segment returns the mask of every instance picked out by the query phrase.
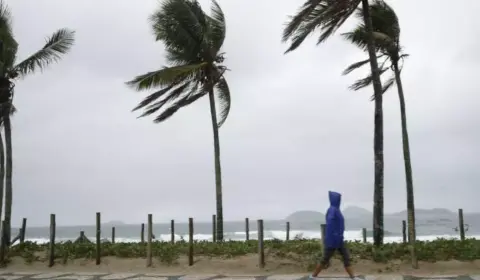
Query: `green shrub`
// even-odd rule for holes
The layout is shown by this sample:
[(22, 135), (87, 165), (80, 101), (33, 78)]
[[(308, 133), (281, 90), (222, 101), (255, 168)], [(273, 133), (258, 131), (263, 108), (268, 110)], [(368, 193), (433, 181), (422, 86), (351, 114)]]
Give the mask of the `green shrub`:
[[(480, 259), (480, 240), (468, 239), (464, 241), (441, 239), (431, 241), (418, 241), (416, 244), (417, 260), (431, 262), (455, 259), (465, 261)], [(300, 262), (305, 262), (309, 267), (322, 255), (322, 246), (318, 240), (295, 239), (290, 241), (268, 240), (264, 242), (265, 250), (269, 257), (288, 259)], [(372, 244), (357, 242), (347, 242), (353, 261), (362, 260), (372, 260), (378, 262), (387, 262), (391, 260), (406, 260), (410, 259), (409, 245), (401, 243), (389, 243), (374, 249)], [(232, 258), (244, 255), (257, 253), (259, 243), (255, 240), (245, 242), (241, 241), (227, 241), (215, 243), (204, 241), (194, 241), (194, 256), (200, 256), (226, 258)], [(96, 245), (87, 243), (77, 244), (69, 242), (55, 244), (55, 257), (59, 259), (64, 263), (71, 259), (93, 259), (96, 255)], [(167, 264), (174, 264), (182, 256), (188, 255), (189, 242), (181, 241), (174, 244), (156, 241), (152, 243), (152, 254), (161, 262)], [(102, 243), (101, 256), (115, 256), (121, 258), (146, 258), (146, 243)], [(22, 256), (27, 263), (36, 262), (39, 254), (48, 252), (48, 244), (37, 244), (30, 241), (23, 244), (14, 246), (9, 251), (9, 257)], [(340, 258), (337, 253), (335, 257)]]

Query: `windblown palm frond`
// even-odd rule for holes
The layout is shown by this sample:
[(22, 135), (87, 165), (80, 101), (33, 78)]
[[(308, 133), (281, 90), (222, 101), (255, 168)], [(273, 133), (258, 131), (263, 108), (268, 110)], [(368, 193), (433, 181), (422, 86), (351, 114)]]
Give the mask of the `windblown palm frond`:
[(46, 67), (52, 63), (56, 62), (65, 54), (70, 50), (74, 43), (75, 39), (75, 32), (68, 29), (60, 29), (51, 35), (51, 37), (47, 38), (46, 43), (43, 48), (38, 51), (23, 61), (19, 63), (13, 67), (12, 72), (21, 76), (24, 76), (37, 70), (42, 70)]
[[(373, 36), (376, 49), (378, 54), (377, 58), (385, 58), (380, 67), (380, 75), (384, 74), (388, 69), (392, 68), (393, 63), (396, 63), (401, 70), (402, 66), (398, 61), (409, 55), (400, 53), (402, 49), (399, 43), (400, 27), (397, 17), (393, 9), (381, 0), (375, 0), (370, 6), (373, 29)], [(351, 32), (343, 33), (342, 36), (348, 41), (363, 50), (367, 51), (368, 36), (364, 24), (358, 24)], [(358, 80), (349, 87), (353, 90), (358, 90), (368, 86), (372, 83), (372, 75), (366, 77)], [(368, 59), (354, 63), (344, 70), (343, 75), (346, 75), (368, 63)], [(383, 85), (383, 91), (384, 93), (395, 84), (395, 77), (390, 77)], [(356, 14), (360, 21), (364, 21), (361, 7)], [(373, 95), (371, 100), (374, 100)]]
[(168, 53), (172, 51), (181, 63), (187, 62), (188, 63), (198, 62), (199, 55), (204, 56), (205, 47), (205, 43), (203, 39), (206, 28), (206, 18), (197, 1), (179, 0), (167, 0), (150, 16), (150, 20), (156, 41), (162, 41)]
[(147, 90), (153, 88), (160, 88), (141, 101), (133, 110), (145, 109), (140, 117), (151, 115), (160, 111), (154, 122), (161, 122), (167, 119), (180, 109), (194, 102), (214, 88), (219, 98), (221, 111), (218, 126), (224, 123), (230, 109), (230, 93), (223, 74), (225, 67), (216, 63), (223, 63), (224, 58), (220, 50), (225, 39), (226, 28), (224, 14), (217, 2), (212, 0), (211, 15), (205, 14), (197, 0), (166, 0), (150, 17), (155, 39), (164, 43), (166, 54), (167, 67), (157, 71), (153, 71), (136, 77), (126, 84), (138, 91)]
[[(352, 90), (356, 91), (371, 85), (373, 81), (373, 78), (371, 72), (367, 77), (358, 80), (349, 87)], [(380, 69), (380, 75), (384, 74), (388, 69), (389, 68), (382, 68), (384, 69)]]
[[(375, 0), (370, 6), (370, 14), (372, 19), (373, 33), (373, 38), (377, 51), (390, 52), (399, 52), (400, 50), (399, 42), (400, 32), (400, 26), (396, 14), (392, 8), (382, 0)], [(353, 31), (341, 34), (348, 41), (356, 45), (363, 50), (367, 51), (367, 45), (368, 37), (365, 25), (360, 23)], [(363, 12), (361, 7), (356, 14), (356, 15), (360, 22), (363, 21)]]
[[(398, 18), (393, 8), (388, 5), (385, 1), (381, 0), (375, 0), (370, 6), (371, 12), (372, 24), (374, 28), (373, 32), (379, 32), (384, 34), (390, 38), (396, 39), (397, 45), (400, 35), (400, 26)], [(356, 15), (360, 18), (362, 18), (362, 13), (361, 8)]]
[(190, 65), (184, 65), (169, 67), (165, 67), (160, 70), (156, 71), (149, 72), (145, 74), (136, 77), (132, 80), (126, 83), (129, 86), (133, 88), (138, 91), (147, 90), (153, 87), (165, 86), (178, 83), (181, 81), (188, 81), (197, 77), (204, 69), (204, 67), (209, 64), (205, 63), (194, 64)]
[(362, 0), (307, 0), (302, 6), (295, 16), (291, 17), (284, 30), (282, 40), (284, 42), (291, 41), (289, 48), (286, 51), (286, 53), (294, 50), (300, 46), (305, 39), (317, 29), (320, 29), (320, 35), (317, 41), (318, 45), (330, 37), (355, 11)]
[(226, 28), (225, 17), (223, 12), (216, 0), (212, 0), (211, 15), (207, 19), (209, 28), (208, 32), (208, 36), (207, 36), (211, 50), (214, 54), (218, 53), (223, 45), (225, 39), (226, 33)]
[(231, 97), (230, 92), (227, 81), (224, 77), (221, 77), (219, 81), (216, 85), (216, 91), (219, 102), (220, 111), (219, 116), (218, 123), (218, 127), (221, 127), (226, 120), (230, 111), (231, 101)]
[[(370, 73), (367, 77), (358, 80), (348, 88), (355, 91), (362, 89), (371, 85), (373, 81), (372, 75)], [(390, 89), (395, 83), (395, 77), (391, 75), (386, 81), (382, 83), (383, 87), (382, 92), (384, 93)], [(388, 56), (383, 62), (380, 67), (380, 77), (393, 67), (390, 65), (386, 66), (386, 63), (391, 60)], [(351, 65), (346, 69), (344, 70), (343, 75), (345, 75), (356, 69), (360, 68), (362, 66), (357, 66), (364, 62), (364, 60), (358, 62)], [(403, 65), (399, 63), (400, 72), (401, 72)], [(370, 99), (375, 101), (375, 97), (373, 94)], [(383, 57), (383, 55), (378, 57), (378, 58)], [(405, 57), (407, 56), (409, 55), (405, 55)]]
[[(342, 73), (342, 75), (346, 75), (355, 70), (362, 67), (363, 66), (369, 63), (371, 61), (368, 59), (363, 60), (358, 62), (356, 62), (347, 67)], [(383, 55), (379, 55), (378, 57), (377, 55), (377, 59), (383, 57)]]
[(0, 75), (4, 76), (2, 75), (9, 69), (13, 66), (18, 48), (18, 44), (14, 38), (12, 27), (12, 16), (10, 11), (7, 5), (2, 1), (0, 1), (0, 45), (1, 43), (0, 52)]

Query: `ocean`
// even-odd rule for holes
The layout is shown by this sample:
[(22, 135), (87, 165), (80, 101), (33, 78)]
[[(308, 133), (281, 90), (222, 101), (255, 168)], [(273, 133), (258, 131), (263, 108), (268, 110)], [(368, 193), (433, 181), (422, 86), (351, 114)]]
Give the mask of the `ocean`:
[[(447, 217), (443, 215), (417, 215), (417, 240), (433, 240), (439, 238), (459, 238), (459, 233), (455, 229), (458, 225), (456, 214), (450, 212)], [(108, 223), (101, 226), (101, 238), (111, 240), (111, 229), (115, 226), (115, 242), (140, 242), (141, 224), (116, 224)], [(320, 238), (320, 222), (312, 221), (290, 221), (290, 240), (296, 237), (309, 239)], [(84, 231), (87, 237), (94, 242), (96, 229), (94, 225), (87, 225), (83, 226), (56, 226), (56, 242), (74, 240), (79, 237), (80, 231)], [(402, 241), (401, 221), (406, 218), (399, 215), (388, 215), (385, 219), (385, 243)], [(362, 227), (371, 227), (371, 219), (367, 217), (357, 217), (346, 220), (346, 226), (345, 239), (351, 241), (362, 239)], [(286, 240), (286, 220), (277, 220), (275, 221), (264, 221), (264, 238)], [(225, 240), (245, 240), (245, 221), (224, 222)], [(26, 240), (42, 243), (48, 242), (49, 236), (49, 227), (30, 227), (27, 223)], [(480, 238), (480, 214), (465, 214), (465, 221), (468, 225), (466, 233), (467, 238)], [(194, 240), (212, 240), (212, 224), (207, 222), (194, 222)], [(170, 241), (170, 223), (154, 223), (153, 230), (155, 240)], [(188, 241), (188, 223), (175, 223), (175, 237), (177, 241), (183, 239)], [(251, 220), (249, 224), (249, 231), (250, 239), (257, 239), (257, 220)], [(367, 242), (372, 242), (371, 230), (367, 230)], [(13, 229), (13, 237), (19, 229)], [(145, 224), (145, 239), (148, 232)]]

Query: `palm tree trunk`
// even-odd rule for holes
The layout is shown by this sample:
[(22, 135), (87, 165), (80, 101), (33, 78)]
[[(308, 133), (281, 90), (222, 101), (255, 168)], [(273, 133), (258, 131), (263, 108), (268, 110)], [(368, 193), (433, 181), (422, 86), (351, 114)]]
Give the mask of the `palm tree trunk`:
[(6, 227), (5, 231), (6, 241), (8, 246), (10, 245), (11, 237), (11, 227), (12, 205), (12, 144), (11, 130), (10, 115), (10, 106), (8, 109), (4, 110), (3, 117), (5, 133), (6, 160), (5, 185), (5, 215)]
[(403, 150), (405, 170), (406, 180), (407, 203), (408, 223), (408, 233), (409, 237), (411, 254), (412, 266), (414, 268), (418, 268), (418, 262), (416, 256), (415, 244), (416, 238), (415, 216), (414, 197), (413, 179), (410, 154), (409, 139), (407, 128), (407, 124), (405, 104), (405, 100), (403, 91), (403, 87), (400, 75), (400, 71), (396, 60), (393, 64), (399, 99), (400, 104), (401, 120), (402, 134)]
[(2, 216), (3, 210), (4, 195), (5, 187), (4, 189), (5, 175), (5, 156), (4, 145), (1, 133), (0, 136), (0, 221)]
[(383, 201), (384, 183), (384, 168), (383, 145), (383, 107), (382, 86), (380, 78), (380, 73), (376, 56), (375, 47), (373, 39), (373, 29), (368, 0), (362, 0), (362, 7), (365, 26), (368, 34), (368, 50), (370, 61), (375, 100), (374, 127), (374, 192), (373, 227), (373, 237), (375, 246), (380, 246), (383, 242), (384, 232), (383, 227), (384, 205)]
[(217, 121), (215, 101), (213, 87), (209, 92), (209, 96), (211, 116), (212, 121), (214, 144), (215, 177), (216, 187), (216, 216), (217, 220), (216, 227), (216, 241), (223, 241), (223, 210), (222, 187), (221, 165), (220, 162), (220, 148), (219, 135)]

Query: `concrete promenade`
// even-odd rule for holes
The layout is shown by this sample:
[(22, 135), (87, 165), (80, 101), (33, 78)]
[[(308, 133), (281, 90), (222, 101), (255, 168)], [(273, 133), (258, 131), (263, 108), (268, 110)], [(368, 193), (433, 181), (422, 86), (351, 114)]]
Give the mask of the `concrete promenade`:
[[(215, 279), (230, 280), (304, 280), (308, 279), (308, 275), (278, 275), (248, 276), (235, 276), (213, 275), (174, 275), (126, 273), (106, 273), (84, 272), (80, 273), (72, 272), (50, 272), (46, 273), (22, 272), (2, 272), (0, 269), (0, 280), (40, 280), (44, 279), (67, 280), (119, 280), (123, 279), (134, 280), (213, 280)], [(480, 274), (478, 275), (470, 275), (430, 276), (426, 277), (393, 275), (375, 275), (359, 276), (360, 279), (369, 280), (414, 280), (431, 279), (440, 280), (444, 279), (453, 280), (480, 280)], [(338, 276), (323, 276), (322, 279), (341, 280), (347, 280), (350, 278)]]

